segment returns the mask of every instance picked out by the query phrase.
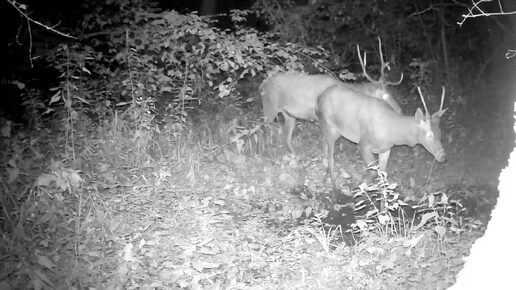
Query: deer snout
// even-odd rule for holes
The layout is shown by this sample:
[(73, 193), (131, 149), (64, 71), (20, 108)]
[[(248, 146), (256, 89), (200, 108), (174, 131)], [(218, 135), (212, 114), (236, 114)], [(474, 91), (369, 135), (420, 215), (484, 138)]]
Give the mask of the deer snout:
[(435, 154), (435, 159), (439, 162), (445, 162), (446, 160), (446, 154), (444, 150), (442, 148), (441, 150), (436, 153), (438, 154)]

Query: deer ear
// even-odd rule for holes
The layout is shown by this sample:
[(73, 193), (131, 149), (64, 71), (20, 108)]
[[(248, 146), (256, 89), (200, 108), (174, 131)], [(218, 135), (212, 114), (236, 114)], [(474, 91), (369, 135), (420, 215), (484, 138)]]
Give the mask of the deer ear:
[(415, 114), (415, 119), (419, 124), (420, 122), (425, 120), (425, 117), (421, 109), (419, 108), (418, 108)]
[(441, 110), (437, 112), (435, 112), (432, 116), (432, 118), (441, 118), (448, 109), (448, 108), (443, 109), (445, 110)]

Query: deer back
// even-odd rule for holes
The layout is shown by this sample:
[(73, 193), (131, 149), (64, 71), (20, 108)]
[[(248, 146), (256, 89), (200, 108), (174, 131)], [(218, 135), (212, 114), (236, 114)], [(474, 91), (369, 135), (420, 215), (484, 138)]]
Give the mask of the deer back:
[(341, 81), (329, 75), (310, 75), (293, 72), (284, 72), (273, 75), (264, 81), (261, 86), (261, 94), (265, 119), (271, 121), (280, 112), (284, 112), (295, 118), (302, 119), (316, 119), (315, 110), (318, 95), (327, 88), (333, 85), (340, 84)]
[(419, 108), (414, 116), (404, 116), (397, 113), (385, 101), (369, 96), (358, 90), (354, 90), (344, 86), (333, 86), (322, 93), (319, 97), (317, 115), (319, 119), (324, 118), (324, 124), (348, 140), (368, 147), (376, 154), (387, 151), (395, 145), (406, 145), (413, 146), (419, 143), (435, 156), (441, 150), (439, 120), (444, 111), (437, 112), (432, 116), (425, 116)]
[(394, 98), (387, 85), (382, 83), (363, 82), (365, 83), (360, 83), (354, 84), (357, 90), (361, 91), (366, 95), (381, 99), (387, 102), (396, 113), (401, 114), (402, 110), (395, 98)]

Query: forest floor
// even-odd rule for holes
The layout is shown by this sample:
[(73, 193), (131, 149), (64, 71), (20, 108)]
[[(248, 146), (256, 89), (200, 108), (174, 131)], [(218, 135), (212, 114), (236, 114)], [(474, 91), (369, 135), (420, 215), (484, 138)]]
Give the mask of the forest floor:
[[(485, 89), (491, 99), (473, 105), (481, 111), (471, 111), (463, 129), (451, 136), (443, 129), (443, 144), (448, 154), (448, 162), (439, 164), (422, 148), (396, 147), (390, 156), (388, 182), (372, 191), (386, 190), (398, 200), (414, 205), (424, 204), (428, 215), (421, 213), (417, 218), (389, 216), (397, 222), (383, 223), (379, 217), (371, 218), (353, 210), (351, 199), (337, 203), (330, 199), (330, 184), (321, 159), (322, 152), (317, 123), (301, 122), (295, 132), (294, 145), (298, 153), (294, 155), (288, 153), (282, 141), (281, 121), (272, 125), (272, 137), (261, 153), (241, 154), (231, 146), (187, 144), (191, 152), (175, 161), (165, 158), (150, 158), (139, 168), (123, 168), (93, 154), (81, 164), (66, 165), (56, 162), (51, 165), (52, 173), (70, 181), (63, 185), (62, 180), (54, 180), (56, 185), (68, 190), (75, 179), (84, 181), (69, 197), (50, 192), (49, 175), (40, 175), (37, 184), (40, 188), (31, 204), (35, 214), (27, 217), (24, 225), (38, 224), (26, 231), (22, 249), (11, 242), (2, 262), (0, 289), (40, 288), (73, 289), (445, 289), (452, 285), (473, 242), (482, 235), (497, 197), (498, 174), (507, 161), (514, 139), (512, 132), (512, 99), (506, 95), (516, 92), (513, 74), (499, 72), (491, 86)], [(346, 193), (364, 197), (354, 177), (360, 175), (364, 167), (356, 145), (340, 139), (335, 156), (339, 187)], [(220, 130), (225, 125), (214, 116), (202, 116)], [(196, 133), (217, 134), (216, 128), (201, 130), (191, 127)], [(238, 115), (229, 115), (227, 124), (233, 124)], [(125, 152), (114, 150), (110, 154), (123, 157)], [(365, 220), (361, 228), (350, 223)], [(257, 106), (253, 114), (258, 119), (261, 112)], [(440, 202), (444, 209), (430, 207)], [(101, 144), (118, 145), (105, 139)], [(70, 170), (68, 166), (79, 167), (80, 171)], [(460, 212), (456, 202), (464, 206)]]

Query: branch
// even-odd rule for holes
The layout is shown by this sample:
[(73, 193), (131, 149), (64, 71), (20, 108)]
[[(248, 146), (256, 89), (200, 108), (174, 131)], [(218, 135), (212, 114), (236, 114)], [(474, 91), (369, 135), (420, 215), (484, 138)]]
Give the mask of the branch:
[(27, 19), (28, 23), (32, 22), (33, 23), (44, 28), (64, 37), (75, 39), (77, 38), (67, 34), (59, 31), (54, 28), (58, 26), (56, 24), (53, 28), (44, 24), (38, 21), (33, 19), (23, 11), (26, 11), (27, 7), (25, 4), (21, 4), (17, 2), (14, 0), (6, 0), (7, 2), (17, 10), (20, 15)]
[(438, 9), (434, 7), (432, 3), (431, 2), (430, 6), (420, 11), (418, 11), (414, 12), (406, 17), (410, 18), (414, 16), (418, 16), (425, 13), (429, 11), (435, 10), (439, 10)]
[(462, 26), (467, 19), (470, 18), (484, 17), (491, 16), (512, 15), (516, 15), (516, 11), (510, 11), (508, 12), (504, 11), (501, 3), (500, 0), (497, 0), (498, 8), (499, 10), (495, 12), (485, 12), (480, 6), (482, 3), (487, 2), (491, 2), (494, 0), (472, 0), (472, 7), (468, 9), (468, 13), (462, 15), (462, 20), (456, 23), (460, 26)]

